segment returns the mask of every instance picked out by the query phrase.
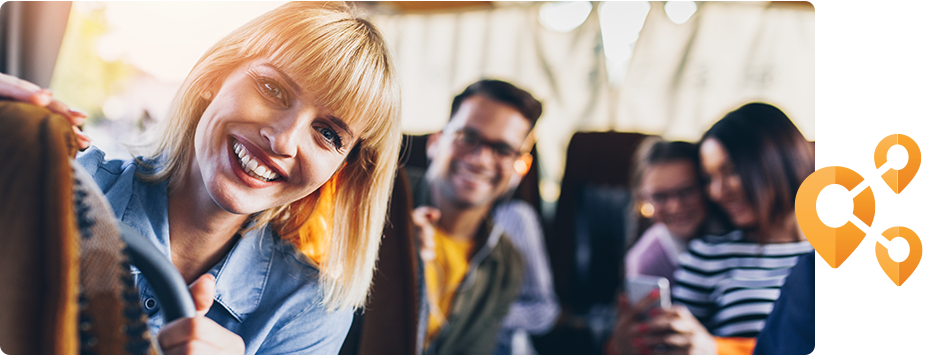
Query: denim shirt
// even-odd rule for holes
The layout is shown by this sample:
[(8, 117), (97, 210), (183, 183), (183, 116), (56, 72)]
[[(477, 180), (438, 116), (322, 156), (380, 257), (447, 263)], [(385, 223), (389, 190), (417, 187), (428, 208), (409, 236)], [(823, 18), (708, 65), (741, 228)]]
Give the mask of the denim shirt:
[[(251, 230), (240, 238), (225, 257), (208, 272), (216, 278), (214, 302), (206, 316), (220, 325), (242, 337), (248, 354), (333, 354), (338, 352), (351, 325), (353, 310), (349, 309), (327, 312), (322, 304), (322, 294), (318, 270), (308, 264), (302, 256), (289, 244), (278, 239), (269, 227)], [(147, 168), (135, 161), (105, 160), (103, 152), (95, 146), (78, 155), (77, 160), (94, 178), (110, 203), (117, 218), (148, 238), (166, 255), (170, 258), (167, 181), (151, 184), (136, 178), (136, 172)], [(148, 282), (133, 268), (143, 308), (148, 312), (148, 326), (155, 335), (164, 324), (163, 315)]]

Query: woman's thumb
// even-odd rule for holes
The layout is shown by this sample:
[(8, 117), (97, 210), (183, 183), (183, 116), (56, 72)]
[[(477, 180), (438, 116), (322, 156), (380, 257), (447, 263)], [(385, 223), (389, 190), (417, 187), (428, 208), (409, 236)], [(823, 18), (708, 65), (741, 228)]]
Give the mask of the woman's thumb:
[(215, 278), (211, 274), (207, 273), (198, 278), (194, 283), (190, 285), (189, 290), (193, 299), (197, 312), (197, 316), (204, 316), (208, 311), (212, 305), (215, 292)]

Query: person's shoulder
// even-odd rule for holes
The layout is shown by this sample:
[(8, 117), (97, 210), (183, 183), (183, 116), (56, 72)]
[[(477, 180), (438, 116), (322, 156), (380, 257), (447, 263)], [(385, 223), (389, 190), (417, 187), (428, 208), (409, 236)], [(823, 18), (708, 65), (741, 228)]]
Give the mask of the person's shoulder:
[(697, 240), (699, 244), (723, 244), (741, 242), (745, 240), (744, 236), (744, 232), (740, 230), (733, 230), (733, 231), (723, 234), (718, 235), (714, 234), (708, 234)]
[(511, 199), (511, 200), (498, 204), (495, 210), (496, 220), (501, 216), (509, 216), (509, 215), (521, 218), (537, 218), (537, 211), (528, 202), (518, 199)]
[(502, 233), (495, 248), (504, 254), (516, 254), (520, 257), (518, 249), (511, 240), (507, 232), (502, 232)]
[(92, 176), (103, 192), (108, 192), (119, 180), (126, 179), (133, 179), (136, 170), (138, 166), (138, 162), (133, 159), (124, 160), (120, 159), (106, 159), (106, 154), (96, 146), (92, 146), (84, 151), (79, 153), (76, 158), (77, 163)]
[(533, 206), (522, 200), (515, 199), (499, 204), (493, 209), (492, 218), (492, 222), (504, 229), (506, 235), (514, 244), (518, 248), (523, 251), (530, 248), (529, 245), (540, 242), (543, 237), (542, 229), (538, 213)]
[[(287, 242), (277, 239), (274, 233), (266, 233), (266, 237), (256, 243), (260, 254), (269, 253), (273, 256), (268, 261), (269, 273), (264, 281), (263, 290), (257, 311), (262, 313), (269, 312), (276, 320), (266, 341), (261, 346), (261, 352), (274, 353), (335, 353), (343, 342), (352, 323), (354, 310), (352, 308), (328, 309), (324, 303), (324, 292), (320, 271), (315, 267), (296, 249)], [(260, 268), (259, 263), (248, 267)]]
[(268, 291), (275, 292), (286, 292), (304, 299), (306, 303), (314, 306), (320, 304), (323, 299), (320, 270), (309, 261), (307, 257), (289, 242), (281, 239), (274, 232), (268, 231), (258, 243), (258, 247), (265, 250), (261, 253), (272, 252), (274, 261), (271, 266), (272, 270), (271, 278), (268, 282), (272, 288)]
[(525, 269), (525, 257), (511, 240), (507, 233), (502, 233), (495, 248), (494, 253), (498, 254), (498, 259), (510, 270), (515, 273), (522, 274)]
[(693, 254), (705, 257), (735, 256), (746, 255), (769, 257), (773, 257), (796, 256), (813, 251), (812, 245), (807, 241), (783, 243), (771, 243), (767, 244), (757, 243), (747, 240), (743, 231), (739, 230), (735, 230), (727, 234), (719, 236), (713, 235), (707, 235), (699, 239), (692, 240), (689, 245), (689, 251)]
[(709, 259), (729, 256), (739, 254), (754, 254), (755, 244), (745, 242), (744, 233), (740, 230), (735, 230), (731, 232), (723, 235), (705, 235), (701, 238), (694, 239), (688, 245), (688, 254), (696, 258), (705, 258)]

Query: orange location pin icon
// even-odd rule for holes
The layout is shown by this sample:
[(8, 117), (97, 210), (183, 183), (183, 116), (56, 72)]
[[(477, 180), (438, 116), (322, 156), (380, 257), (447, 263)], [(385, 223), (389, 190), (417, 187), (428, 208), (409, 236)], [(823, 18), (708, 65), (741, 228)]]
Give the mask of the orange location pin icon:
[[(816, 202), (821, 191), (829, 185), (836, 184), (844, 187), (850, 191), (864, 180), (862, 176), (850, 169), (838, 166), (830, 166), (818, 170), (809, 175), (802, 183), (797, 193), (795, 203), (795, 212), (799, 226), (807, 239), (824, 260), (833, 268), (839, 267), (854, 251), (865, 237), (865, 233), (850, 221), (837, 228), (830, 227), (822, 222), (817, 213)], [(853, 199), (854, 205), (853, 214), (869, 226), (872, 225), (875, 211), (874, 195), (871, 189), (867, 187)]]
[(875, 150), (875, 164), (878, 169), (886, 163), (888, 150), (895, 145), (900, 145), (908, 152), (908, 162), (901, 170), (891, 169), (881, 176), (887, 184), (895, 193), (899, 194), (911, 181), (916, 174), (921, 164), (921, 152), (916, 142), (906, 135), (900, 134), (896, 134), (885, 137), (878, 145)]
[(876, 256), (882, 268), (887, 275), (897, 286), (901, 286), (912, 274), (921, 260), (923, 247), (920, 238), (911, 230), (904, 227), (892, 227), (884, 232), (883, 235), (886, 239), (891, 241), (897, 237), (902, 237), (908, 242), (910, 249), (908, 257), (903, 262), (897, 262), (892, 260), (886, 247), (878, 242), (876, 246)]

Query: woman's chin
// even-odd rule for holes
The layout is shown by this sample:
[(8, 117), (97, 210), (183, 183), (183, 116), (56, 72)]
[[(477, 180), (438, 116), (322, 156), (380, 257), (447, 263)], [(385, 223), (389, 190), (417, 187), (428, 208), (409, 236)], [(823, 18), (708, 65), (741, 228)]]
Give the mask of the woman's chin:
[(757, 222), (753, 215), (733, 215), (729, 218), (735, 226), (739, 229), (745, 230), (750, 229), (757, 227)]
[(698, 226), (694, 225), (666, 225), (669, 232), (673, 237), (682, 240), (689, 240), (696, 236), (698, 230)]

